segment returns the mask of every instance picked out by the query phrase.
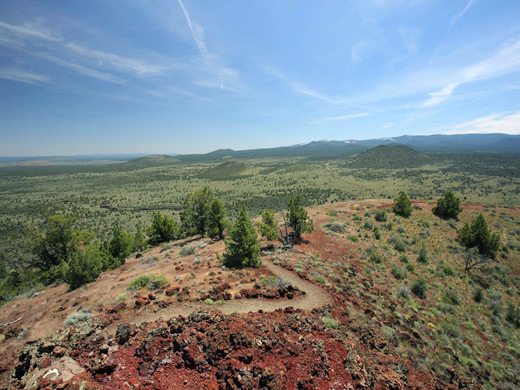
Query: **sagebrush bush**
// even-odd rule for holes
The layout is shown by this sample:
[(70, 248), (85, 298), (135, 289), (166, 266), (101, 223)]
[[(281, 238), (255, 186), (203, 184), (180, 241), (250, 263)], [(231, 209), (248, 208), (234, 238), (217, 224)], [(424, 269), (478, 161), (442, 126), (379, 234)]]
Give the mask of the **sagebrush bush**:
[(338, 322), (334, 319), (327, 317), (322, 317), (322, 320), (324, 324), (334, 329), (337, 329), (338, 327)]
[(378, 222), (386, 222), (387, 220), (387, 215), (385, 211), (383, 210), (376, 210), (375, 215), (375, 220)]
[(396, 279), (400, 280), (405, 279), (408, 275), (407, 271), (403, 268), (398, 266), (394, 266), (393, 268), (392, 266), (392, 274)]
[(132, 281), (127, 288), (127, 290), (136, 291), (141, 289), (146, 288), (150, 290), (155, 290), (168, 284), (168, 280), (167, 280), (164, 275), (145, 274), (147, 275), (142, 275)]
[(426, 298), (426, 293), (428, 286), (427, 282), (424, 278), (420, 278), (415, 280), (412, 286), (411, 290), (413, 294), (422, 299)]
[(79, 322), (83, 322), (87, 321), (92, 317), (91, 313), (86, 311), (81, 310), (67, 316), (64, 322), (64, 326), (69, 326), (75, 324)]
[(421, 263), (426, 264), (428, 263), (429, 256), (427, 248), (424, 243), (419, 252), (418, 256), (417, 261)]
[(410, 290), (406, 286), (402, 285), (400, 285), (397, 291), (397, 294), (401, 297), (405, 299), (409, 299), (411, 296)]
[(186, 245), (179, 250), (179, 255), (182, 256), (187, 256), (191, 255), (195, 253), (196, 249), (194, 246), (190, 246)]

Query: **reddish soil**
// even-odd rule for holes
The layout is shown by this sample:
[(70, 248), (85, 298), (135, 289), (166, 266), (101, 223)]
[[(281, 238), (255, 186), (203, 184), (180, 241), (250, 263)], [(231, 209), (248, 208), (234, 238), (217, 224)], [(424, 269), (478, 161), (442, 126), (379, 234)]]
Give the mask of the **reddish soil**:
[[(144, 255), (147, 260), (158, 255), (159, 261), (128, 259), (124, 266), (106, 273), (85, 288), (69, 292), (65, 286), (53, 287), (34, 297), (18, 299), (3, 307), (0, 313), (0, 324), (20, 320), (1, 329), (0, 388), (23, 388), (29, 381), (41, 389), (116, 389), (285, 389), (436, 389), (481, 388), (472, 380), (454, 375), (449, 380), (438, 378), (431, 370), (418, 367), (407, 358), (403, 358), (380, 330), (387, 324), (371, 311), (366, 297), (350, 293), (347, 285), (341, 293), (329, 284), (320, 282), (316, 274), (304, 265), (310, 259), (350, 260), (344, 272), (358, 275), (357, 283), (366, 283), (372, 291), (390, 302), (394, 299), (384, 286), (370, 284), (369, 278), (360, 273), (358, 244), (329, 235), (321, 226), (329, 220), (328, 211), (341, 209), (348, 213), (392, 206), (387, 199), (323, 205), (309, 210), (317, 229), (291, 251), (277, 253), (275, 264), (264, 254), (261, 269), (233, 271), (222, 268), (214, 255), (224, 250), (222, 242), (199, 247), (194, 255), (178, 257), (176, 243), (166, 250), (158, 248)], [(143, 273), (165, 274), (171, 285), (154, 292), (127, 293), (126, 288), (130, 282)], [(65, 382), (47, 375), (62, 357), (71, 357), (75, 371), (83, 370)], [(90, 308), (93, 316), (89, 321), (63, 328), (64, 318), (81, 308)], [(262, 285), (268, 275), (284, 282), (274, 286)], [(397, 336), (415, 342), (416, 334), (403, 332)], [(248, 299), (244, 297), (246, 291), (258, 292), (259, 298)], [(208, 297), (216, 302), (210, 306), (203, 302)], [(122, 293), (129, 294), (126, 300), (117, 300)], [(198, 245), (205, 240), (196, 240), (188, 245)], [(419, 202), (422, 208), (432, 206)], [(325, 325), (332, 318), (336, 323)]]

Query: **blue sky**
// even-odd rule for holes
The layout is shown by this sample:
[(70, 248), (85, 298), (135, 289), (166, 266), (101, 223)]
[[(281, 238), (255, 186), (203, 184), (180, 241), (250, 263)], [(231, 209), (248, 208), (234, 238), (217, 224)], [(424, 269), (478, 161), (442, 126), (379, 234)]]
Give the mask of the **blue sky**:
[(0, 156), (91, 154), (96, 153), (200, 153), (222, 148), (244, 149), (296, 144), (319, 139), (363, 139), (412, 134), (505, 132), (520, 135), (520, 0), (367, 0), (315, 1), (243, 0), (203, 1), (193, 0), (51, 1), (4, 0), (0, 2)]

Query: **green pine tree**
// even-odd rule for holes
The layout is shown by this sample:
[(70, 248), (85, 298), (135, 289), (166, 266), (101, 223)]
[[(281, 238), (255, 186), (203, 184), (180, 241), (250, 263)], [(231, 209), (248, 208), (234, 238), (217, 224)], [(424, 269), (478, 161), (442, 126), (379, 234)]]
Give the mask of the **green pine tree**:
[(301, 204), (301, 198), (299, 194), (295, 196), (290, 198), (288, 206), (289, 211), (287, 215), (288, 222), (289, 226), (293, 229), (295, 238), (300, 239), (302, 233), (306, 232), (310, 233), (314, 230), (313, 221), (309, 218), (307, 213)]
[(132, 236), (128, 231), (123, 231), (118, 222), (114, 227), (113, 232), (113, 236), (109, 244), (109, 252), (111, 256), (119, 262), (119, 264), (124, 264), (126, 258), (129, 256), (133, 249), (134, 245), (134, 241)]
[(224, 232), (226, 228), (226, 222), (224, 218), (225, 212), (222, 204), (219, 199), (214, 199), (211, 204), (210, 209), (208, 225), (208, 234), (211, 238), (216, 239), (214, 238), (223, 239), (224, 237)]
[(398, 215), (407, 218), (411, 215), (412, 211), (411, 201), (407, 195), (404, 191), (400, 191), (399, 197), (394, 200), (393, 212)]
[(222, 257), (222, 262), (224, 266), (236, 268), (251, 267), (258, 268), (261, 266), (260, 247), (256, 232), (247, 214), (245, 207), (242, 207), (240, 214), (230, 233), (230, 238), (225, 240), (226, 251)]
[(500, 246), (500, 239), (498, 235), (489, 231), (487, 223), (483, 215), (479, 214), (470, 224), (466, 223), (458, 232), (458, 242), (467, 248), (478, 248), (480, 253), (487, 256), (494, 257), (496, 252)]
[(166, 215), (162, 215), (158, 210), (153, 216), (152, 225), (148, 227), (147, 231), (149, 238), (149, 243), (152, 245), (157, 245), (161, 243), (171, 241), (180, 237), (180, 230), (175, 221), (171, 218)]
[(262, 221), (257, 223), (258, 228), (261, 235), (270, 241), (275, 240), (279, 236), (279, 232), (278, 225), (275, 219), (275, 210), (266, 210), (262, 215)]
[(432, 211), (434, 215), (438, 216), (440, 218), (446, 219), (450, 218), (457, 219), (460, 212), (462, 212), (462, 208), (460, 206), (460, 199), (454, 195), (453, 191), (449, 191), (444, 194), (444, 196), (438, 200), (437, 205)]
[(207, 186), (203, 190), (187, 194), (183, 202), (181, 216), (181, 220), (182, 230), (185, 236), (191, 236), (197, 234), (205, 236), (208, 232), (211, 208), (213, 197), (211, 192)]
[(134, 236), (134, 251), (143, 251), (149, 248), (143, 231), (140, 224), (139, 226), (138, 224), (136, 232)]

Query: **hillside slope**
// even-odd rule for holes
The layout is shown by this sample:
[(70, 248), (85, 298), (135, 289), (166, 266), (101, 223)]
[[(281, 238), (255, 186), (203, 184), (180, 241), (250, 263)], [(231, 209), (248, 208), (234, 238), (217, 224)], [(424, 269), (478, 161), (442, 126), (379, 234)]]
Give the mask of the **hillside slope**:
[[(129, 258), (124, 266), (107, 272), (84, 288), (70, 292), (63, 286), (51, 287), (35, 296), (10, 302), (0, 312), (1, 353), (4, 358), (0, 366), (1, 387), (17, 387), (38, 382), (40, 387), (57, 386), (41, 376), (67, 363), (71, 381), (86, 388), (172, 388), (186, 389), (215, 388), (323, 389), (336, 388), (425, 389), (490, 388), (507, 389), (519, 387), (520, 334), (518, 313), (509, 308), (519, 308), (520, 258), (520, 209), (487, 208), (466, 203), (459, 222), (440, 220), (432, 215), (433, 202), (414, 201), (414, 211), (408, 220), (383, 211), (393, 206), (390, 200), (369, 200), (328, 204), (307, 210), (314, 220), (315, 231), (292, 251), (264, 252), (262, 269), (223, 270), (215, 255), (224, 251), (223, 243), (194, 238), (191, 242), (176, 242), (157, 247), (139, 258)], [(499, 232), (503, 245), (497, 258), (470, 273), (464, 272), (465, 253), (455, 240), (456, 229), (482, 212), (493, 231)], [(127, 291), (132, 280), (143, 274), (163, 274), (171, 285), (155, 290)], [(419, 279), (424, 279), (425, 295), (420, 297), (413, 287)], [(194, 246), (195, 253), (182, 257), (181, 246)], [(418, 254), (424, 246), (427, 255), (421, 260)], [(307, 299), (322, 295), (324, 300)]]

